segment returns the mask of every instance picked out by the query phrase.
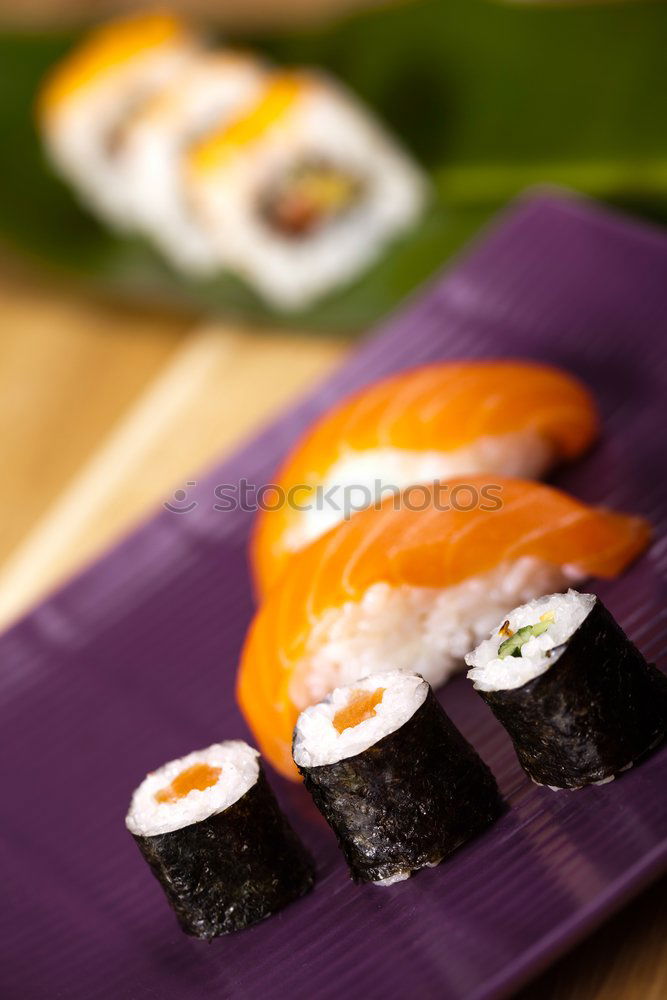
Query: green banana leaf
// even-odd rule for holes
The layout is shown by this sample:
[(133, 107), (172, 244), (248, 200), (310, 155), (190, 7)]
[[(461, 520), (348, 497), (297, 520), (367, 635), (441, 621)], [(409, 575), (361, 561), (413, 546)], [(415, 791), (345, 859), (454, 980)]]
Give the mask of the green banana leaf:
[(73, 42), (73, 36), (0, 34), (0, 126), (5, 137), (0, 202), (0, 238), (34, 259), (116, 295), (312, 329), (357, 330), (378, 319), (435, 270), (503, 203), (531, 184), (562, 184), (661, 220), (667, 219), (667, 89), (664, 84), (667, 8), (662, 2), (570, 7), (501, 6), (485, 0), (420, 0), (355, 16), (322, 30), (238, 39), (282, 63), (322, 66), (339, 76), (395, 130), (432, 176), (434, 194), (429, 210), (415, 231), (392, 245), (382, 260), (350, 285), (298, 314), (277, 314), (239, 280), (227, 274), (205, 282), (188, 280), (173, 272), (146, 243), (111, 234), (84, 211), (44, 161), (33, 125), (32, 105), (42, 75)]

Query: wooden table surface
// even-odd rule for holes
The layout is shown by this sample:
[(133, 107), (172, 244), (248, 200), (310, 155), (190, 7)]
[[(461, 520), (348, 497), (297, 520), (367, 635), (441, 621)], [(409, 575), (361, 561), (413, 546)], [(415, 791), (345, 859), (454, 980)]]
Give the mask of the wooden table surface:
[[(230, 449), (338, 363), (349, 349), (342, 340), (241, 328), (220, 323), (196, 324), (192, 318), (120, 307), (38, 279), (2, 260), (0, 283), (0, 451), (0, 625), (6, 625), (62, 579), (96, 555), (179, 486)], [(522, 994), (523, 1000), (664, 1000), (667, 996), (667, 880), (652, 887)]]

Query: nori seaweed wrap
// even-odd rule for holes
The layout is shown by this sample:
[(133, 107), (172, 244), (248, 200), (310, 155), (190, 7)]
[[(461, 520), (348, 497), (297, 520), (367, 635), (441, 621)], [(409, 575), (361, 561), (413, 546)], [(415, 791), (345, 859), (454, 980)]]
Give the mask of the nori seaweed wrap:
[(494, 776), (445, 713), (422, 677), (395, 672), (373, 676), (348, 687), (336, 689), (325, 701), (303, 712), (297, 724), (293, 748), (295, 761), (314, 802), (336, 834), (354, 881), (390, 884), (403, 879), (424, 866), (434, 866), (487, 827), (505, 810)]
[[(667, 679), (654, 665), (648, 664), (598, 597), (570, 592), (566, 595), (550, 595), (512, 612), (493, 641), (498, 649), (504, 649), (506, 668), (500, 668), (500, 658), (480, 667), (479, 651), (493, 640), (487, 640), (465, 659), (476, 667), (470, 673), (480, 694), (510, 735), (522, 767), (535, 782), (555, 788), (577, 788), (587, 784), (605, 782), (630, 767), (663, 741), (667, 732)], [(498, 684), (498, 669), (526, 671), (513, 677), (507, 672)], [(525, 683), (513, 685), (526, 676)], [(490, 686), (496, 690), (479, 689)]]
[[(314, 883), (314, 867), (310, 857), (282, 813), (253, 750), (245, 744), (230, 741), (166, 766), (171, 769), (175, 779), (166, 789), (154, 791), (156, 774), (149, 775), (136, 794), (127, 823), (140, 850), (161, 885), (185, 933), (207, 940), (247, 927), (274, 913), (309, 890)], [(247, 785), (247, 790), (228, 805), (219, 810), (193, 822), (188, 822), (188, 813), (194, 810), (195, 816), (207, 807), (197, 802), (197, 797), (211, 789), (195, 775), (195, 784), (186, 776), (207, 769), (214, 750), (244, 747), (239, 774), (228, 776), (234, 789), (226, 793), (228, 797)], [(143, 835), (137, 832), (143, 821), (145, 830), (157, 819), (155, 810), (150, 812), (157, 795), (157, 809), (183, 804), (186, 824), (154, 835)], [(193, 795), (179, 793), (178, 782), (189, 781), (194, 790), (194, 806), (187, 802)], [(143, 803), (134, 804), (148, 782), (152, 782), (148, 792), (148, 811), (140, 814), (141, 806), (146, 806), (147, 794), (143, 793)], [(223, 782), (232, 765), (223, 760), (219, 780)], [(162, 776), (156, 784), (165, 784)], [(170, 792), (176, 786), (176, 797)], [(164, 767), (156, 775), (164, 775)]]

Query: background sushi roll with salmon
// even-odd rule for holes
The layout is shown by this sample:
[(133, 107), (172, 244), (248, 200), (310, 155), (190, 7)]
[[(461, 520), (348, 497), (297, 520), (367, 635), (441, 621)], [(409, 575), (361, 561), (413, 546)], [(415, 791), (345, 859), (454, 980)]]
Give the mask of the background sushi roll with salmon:
[(139, 110), (128, 122), (118, 159), (137, 227), (150, 236), (174, 265), (186, 272), (198, 275), (212, 274), (226, 264), (224, 237), (214, 238), (195, 212), (184, 166), (184, 156), (190, 145), (213, 127), (219, 131), (258, 98), (268, 76), (263, 64), (249, 54), (223, 49), (201, 55)]
[(420, 170), (359, 104), (335, 82), (312, 72), (285, 71), (275, 73), (258, 103), (230, 126), (206, 136), (194, 146), (188, 158), (192, 198), (204, 222), (233, 252), (233, 267), (270, 302), (284, 309), (300, 308), (352, 278), (375, 259), (387, 243), (417, 221), (426, 200), (426, 182)]
[(534, 782), (556, 788), (577, 788), (590, 783), (604, 783), (630, 767), (664, 740), (667, 730), (667, 679), (655, 666), (648, 664), (597, 596), (571, 591), (544, 597), (514, 609), (475, 650), (466, 656), (470, 680), (510, 735), (522, 766)]
[(295, 777), (291, 753), (292, 732), (298, 713), (336, 687), (393, 668), (420, 673), (431, 685), (439, 685), (463, 665), (463, 657), (512, 607), (591, 576), (614, 577), (646, 547), (651, 530), (643, 519), (591, 507), (553, 488), (532, 482), (494, 477), (492, 492), (487, 477), (469, 477), (415, 488), (385, 501), (381, 508), (361, 511), (294, 555), (278, 584), (270, 591), (252, 623), (242, 654), (237, 685), (239, 704), (265, 755), (286, 775)]
[(284, 817), (263, 773), (257, 751), (241, 741), (226, 741), (168, 763), (148, 775), (134, 793), (125, 824), (162, 887), (184, 931), (205, 940), (250, 926), (279, 910), (308, 891), (315, 880), (311, 858)]
[[(273, 480), (286, 497), (297, 491), (298, 501), (258, 513), (251, 548), (251, 558), (257, 590), (264, 594), (281, 573), (292, 554), (340, 522), (349, 512), (341, 498), (346, 487), (357, 508), (386, 496), (387, 489), (402, 489), (414, 483), (480, 473), (536, 478), (561, 461), (575, 459), (597, 438), (599, 422), (595, 404), (588, 390), (570, 374), (549, 366), (518, 360), (474, 361), (436, 363), (397, 374), (361, 390), (325, 414), (293, 449)], [(318, 489), (322, 495), (334, 495), (338, 506), (316, 503)]]
[(196, 58), (200, 51), (200, 41), (180, 17), (162, 12), (132, 15), (113, 21), (94, 30), (49, 75), (39, 96), (38, 109), (39, 123), (49, 155), (57, 170), (72, 183), (83, 200), (107, 221), (121, 228), (132, 228), (134, 220), (124, 180), (118, 169), (117, 159), (123, 143), (125, 125), (138, 109)]
[(493, 775), (448, 717), (421, 676), (392, 672), (358, 681), (352, 686), (335, 689), (324, 701), (303, 711), (296, 724), (293, 747), (294, 759), (314, 802), (334, 831), (355, 881), (387, 886), (403, 880), (420, 869), (437, 865), (464, 843), (483, 832), (505, 809)]

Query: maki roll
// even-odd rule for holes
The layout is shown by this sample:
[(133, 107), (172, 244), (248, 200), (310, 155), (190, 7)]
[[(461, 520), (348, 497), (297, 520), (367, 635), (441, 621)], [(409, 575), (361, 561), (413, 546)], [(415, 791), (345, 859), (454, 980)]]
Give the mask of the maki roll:
[(162, 887), (185, 933), (207, 940), (249, 926), (271, 915), (309, 890), (315, 880), (312, 861), (279, 808), (258, 761), (258, 752), (242, 741), (227, 741), (178, 759), (149, 774), (135, 792), (125, 823)]
[(436, 865), (464, 843), (484, 831), (502, 812), (504, 807), (493, 775), (446, 715), (422, 676), (395, 671), (371, 677), (333, 691), (325, 700), (305, 710), (298, 719), (293, 742), (294, 760), (316, 805), (334, 831), (355, 881), (387, 885), (404, 880), (421, 868)]
[(375, 673), (397, 668), (420, 673), (435, 687), (464, 666), (464, 656), (514, 606), (593, 576), (614, 577), (646, 547), (650, 533), (648, 524), (640, 518), (591, 507), (551, 487), (522, 480), (470, 476), (411, 488), (399, 496), (389, 496), (379, 508), (364, 509), (293, 555), (278, 583), (267, 593), (250, 628), (242, 654), (237, 689), (240, 705), (263, 752), (282, 773), (295, 777), (291, 751), (292, 733), (299, 712), (323, 698), (329, 691)]
[(233, 245), (235, 269), (271, 303), (285, 309), (302, 307), (356, 275), (380, 254), (386, 243), (415, 222), (424, 204), (426, 185), (421, 171), (368, 114), (335, 84), (310, 72), (275, 72), (255, 105), (231, 124), (213, 130), (192, 148), (189, 158), (192, 198), (204, 225), (218, 235), (225, 249)]
[(246, 106), (255, 101), (265, 82), (266, 73), (261, 63), (248, 55), (230, 49), (201, 56), (141, 108), (128, 122), (119, 156), (119, 167), (125, 180), (133, 214), (137, 224), (178, 268), (194, 274), (211, 274), (225, 265), (224, 238), (214, 240), (194, 211), (184, 169), (183, 158), (190, 144), (213, 125), (220, 130)]
[(570, 591), (566, 594), (549, 595), (516, 608), (467, 658), (470, 680), (510, 735), (521, 765), (534, 782), (554, 788), (573, 788), (610, 781), (658, 745), (667, 734), (667, 679), (655, 666), (648, 664), (597, 596)]
[(106, 219), (122, 228), (131, 227), (132, 219), (125, 186), (117, 164), (127, 121), (139, 107), (186, 66), (199, 52), (198, 41), (182, 20), (168, 13), (150, 12), (121, 18), (96, 29), (54, 69), (42, 88), (38, 108), (41, 130), (50, 156), (60, 173), (75, 185), (83, 199)]
[[(549, 366), (517, 360), (471, 361), (436, 363), (398, 373), (365, 388), (328, 411), (300, 440), (272, 480), (288, 496), (295, 490), (299, 501), (259, 512), (255, 526), (251, 553), (257, 589), (264, 594), (280, 576), (291, 555), (358, 510), (412, 484), (481, 473), (537, 479), (560, 461), (576, 458), (593, 442), (599, 430), (596, 406), (588, 390), (570, 374)], [(335, 497), (339, 504), (324, 506), (315, 502), (318, 494)]]

